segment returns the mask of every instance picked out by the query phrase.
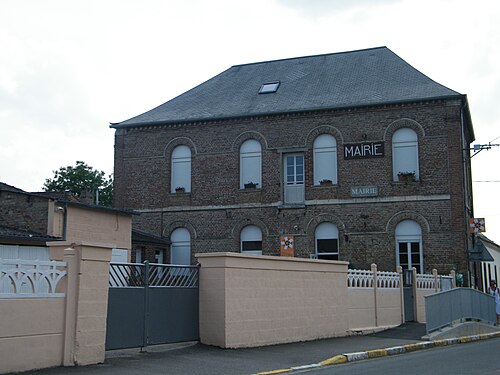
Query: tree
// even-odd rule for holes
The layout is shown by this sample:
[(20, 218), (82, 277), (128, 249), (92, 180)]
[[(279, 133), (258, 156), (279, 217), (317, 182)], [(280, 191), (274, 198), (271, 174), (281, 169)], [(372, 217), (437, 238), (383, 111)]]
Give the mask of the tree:
[(87, 194), (91, 194), (94, 199), (96, 198), (96, 192), (98, 192), (98, 204), (104, 206), (112, 207), (113, 183), (112, 176), (106, 177), (105, 172), (96, 170), (86, 164), (82, 161), (77, 161), (75, 166), (62, 167), (55, 171), (52, 179), (46, 179), (42, 189), (47, 192), (62, 192), (67, 191), (78, 197)]

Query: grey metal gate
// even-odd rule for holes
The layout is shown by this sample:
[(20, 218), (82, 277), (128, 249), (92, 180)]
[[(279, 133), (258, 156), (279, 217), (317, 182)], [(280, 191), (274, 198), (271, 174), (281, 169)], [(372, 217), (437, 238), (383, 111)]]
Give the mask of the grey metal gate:
[(146, 345), (199, 340), (198, 319), (198, 266), (186, 266), (151, 264), (145, 262), (144, 264), (124, 263), (111, 263), (110, 268), (106, 344), (106, 350), (136, 347), (146, 347)]
[(413, 284), (413, 271), (410, 269), (406, 269), (404, 273), (404, 283), (403, 290), (404, 308), (405, 322), (410, 322), (415, 321), (415, 314), (414, 312), (415, 300)]

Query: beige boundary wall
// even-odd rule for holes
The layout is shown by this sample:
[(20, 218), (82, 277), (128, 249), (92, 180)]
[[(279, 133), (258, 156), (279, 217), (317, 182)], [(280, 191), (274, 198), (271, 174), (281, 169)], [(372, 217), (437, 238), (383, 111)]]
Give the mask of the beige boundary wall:
[(234, 253), (196, 254), (201, 265), (200, 272), (200, 339), (202, 343), (227, 348), (250, 347), (350, 335), (357, 331), (400, 325), (404, 320), (401, 272), (390, 275), (391, 280), (377, 280), (377, 266), (372, 267), (372, 282), (356, 287), (348, 287), (348, 270), (346, 262), (263, 256), (246, 255)]
[(63, 259), (54, 259), (66, 262), (67, 273), (64, 282), (58, 285), (57, 292), (66, 294), (61, 298), (45, 298), (25, 296), (21, 298), (0, 298), (0, 373), (17, 372), (62, 365), (66, 366), (83, 365), (99, 363), (104, 361), (109, 267), (113, 245), (86, 243), (53, 242), (49, 244), (54, 254), (64, 254)]
[(200, 265), (200, 341), (205, 344), (228, 348), (251, 347), (309, 340), (346, 335), (348, 328), (347, 263), (311, 260), (307, 259), (246, 255), (235, 253), (196, 254)]
[(349, 306), (349, 327), (351, 331), (369, 331), (372, 329), (379, 329), (382, 327), (391, 327), (396, 326), (404, 322), (403, 280), (401, 267), (398, 267), (398, 272), (379, 272), (376, 265), (372, 264), (370, 271), (358, 270), (349, 270), (348, 286)]

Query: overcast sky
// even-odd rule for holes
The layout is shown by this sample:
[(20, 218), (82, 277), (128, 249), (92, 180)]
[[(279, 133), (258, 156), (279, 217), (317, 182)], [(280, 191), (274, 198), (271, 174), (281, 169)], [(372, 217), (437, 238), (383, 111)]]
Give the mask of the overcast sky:
[[(53, 177), (53, 171), (81, 160), (99, 170), (112, 174), (114, 133), (108, 123), (122, 121), (146, 111), (192, 88), (233, 65), (268, 60), (386, 46), (432, 79), (456, 91), (468, 95), (477, 143), (500, 142), (500, 2), (496, 0), (235, 0), (100, 0), (96, 1), (48, 0), (0, 0), (0, 181), (28, 191), (40, 191), (46, 178)], [(488, 237), (500, 244), (500, 203), (497, 195), (500, 184), (500, 147), (480, 153), (472, 159), (476, 217), (485, 217)]]

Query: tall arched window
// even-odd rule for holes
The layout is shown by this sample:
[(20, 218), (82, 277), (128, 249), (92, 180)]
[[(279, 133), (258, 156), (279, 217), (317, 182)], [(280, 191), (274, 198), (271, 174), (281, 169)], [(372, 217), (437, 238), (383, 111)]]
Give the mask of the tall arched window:
[(325, 222), (318, 225), (315, 230), (315, 246), (316, 256), (318, 259), (337, 260), (339, 259), (338, 234), (338, 230), (337, 226), (329, 222)]
[(397, 225), (395, 230), (396, 244), (396, 258), (397, 266), (400, 266), (404, 269), (410, 269), (414, 266), (417, 270), (417, 273), (421, 273), (423, 269), (422, 242), (422, 234), (420, 225), (414, 221), (410, 220), (404, 220)]
[(262, 255), (262, 232), (260, 228), (254, 225), (249, 225), (244, 227), (241, 231), (240, 238), (240, 247), (241, 253), (249, 254)]
[(418, 148), (418, 136), (414, 130), (407, 128), (401, 128), (394, 133), (392, 139), (393, 169), (393, 180), (398, 182), (398, 174), (407, 172), (415, 174), (415, 180), (419, 180)]
[(191, 192), (191, 151), (189, 147), (184, 145), (181, 145), (174, 148), (172, 152), (171, 179), (171, 192), (174, 193), (177, 187), (184, 188), (185, 192)]
[(326, 180), (330, 180), (333, 184), (337, 184), (337, 144), (336, 140), (332, 135), (326, 134), (322, 134), (316, 138), (313, 144), (314, 179), (314, 185), (320, 185), (320, 181)]
[(251, 183), (255, 183), (258, 189), (262, 187), (261, 175), (262, 163), (261, 148), (261, 144), (257, 140), (249, 139), (242, 144), (240, 148), (240, 187), (241, 189), (245, 188), (245, 184)]
[(171, 243), (171, 250), (170, 263), (180, 265), (191, 265), (191, 251), (190, 232), (185, 228), (177, 228), (172, 232), (170, 237)]

